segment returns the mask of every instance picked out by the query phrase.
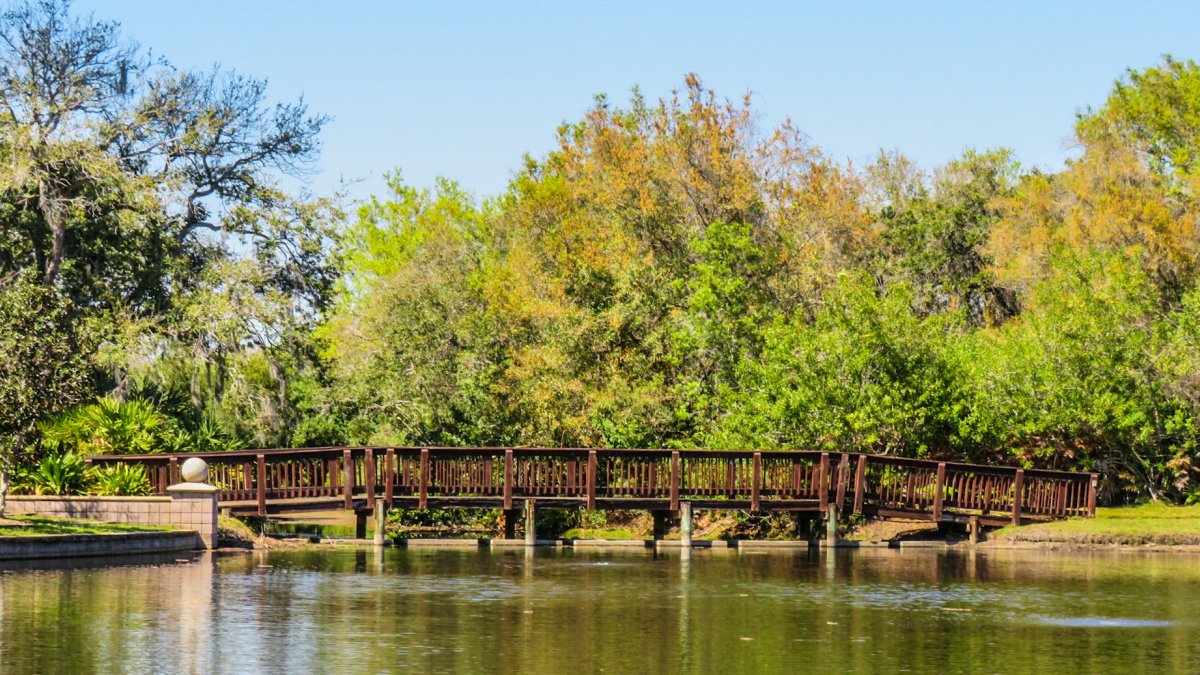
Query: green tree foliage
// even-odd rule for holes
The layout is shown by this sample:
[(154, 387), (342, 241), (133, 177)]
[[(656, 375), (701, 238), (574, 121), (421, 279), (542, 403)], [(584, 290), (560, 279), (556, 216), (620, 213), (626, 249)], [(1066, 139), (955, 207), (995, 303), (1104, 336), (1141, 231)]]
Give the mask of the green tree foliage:
[(33, 440), (37, 421), (47, 414), (53, 414), (79, 402), (87, 393), (86, 341), (79, 336), (77, 324), (70, 317), (69, 304), (55, 289), (45, 287), (26, 273), (0, 281), (0, 515), (3, 515), (3, 497), (7, 494), (10, 472), (24, 459), (23, 455)]
[(1180, 61), (1167, 54), (1161, 64), (1141, 71), (1130, 69), (1115, 85), (1101, 109), (1081, 113), (1078, 125), (1079, 135), (1086, 144), (1111, 143), (1126, 147), (1135, 152), (1153, 172), (1163, 178), (1171, 189), (1195, 198), (1200, 187), (1200, 65), (1189, 59)]
[(914, 312), (915, 297), (910, 287), (899, 283), (880, 295), (869, 276), (849, 273), (825, 295), (823, 307), (812, 321), (797, 318), (777, 321), (764, 330), (766, 346), (760, 359), (746, 359), (740, 372), (742, 389), (730, 402), (730, 411), (709, 444), (720, 447), (744, 447), (809, 448), (833, 451), (847, 450), (916, 456), (944, 453), (952, 448), (966, 455), (973, 449), (959, 438), (955, 410), (961, 406), (961, 382), (951, 344), (954, 320), (947, 316), (923, 317)]
[(75, 15), (67, 0), (26, 0), (0, 14), (0, 275), (22, 274), (55, 289), (71, 301), (73, 318), (97, 348), (91, 358), (96, 394), (123, 399), (151, 390), (187, 393), (192, 410), (182, 414), (184, 426), (194, 430), (205, 420), (215, 420), (228, 434), (249, 436), (264, 445), (284, 441), (298, 421), (290, 382), (309, 376), (316, 354), (311, 332), (331, 298), (338, 273), (332, 250), (341, 214), (340, 197), (325, 198), (285, 189), (285, 181), (304, 178), (318, 150), (325, 117), (309, 113), (303, 101), (274, 104), (267, 98), (265, 81), (222, 69), (202, 72), (180, 70), (123, 37), (118, 24)]
[[(919, 292), (921, 305), (931, 312), (958, 310), (974, 325), (997, 323), (1015, 314), (1017, 309), (1013, 294), (997, 285), (989, 268), (992, 262), (985, 249), (994, 224), (999, 219), (1001, 200), (1013, 193), (1018, 168), (1007, 150), (980, 153), (971, 151), (940, 169), (931, 181), (900, 175), (893, 166), (898, 158), (883, 155), (872, 171), (887, 198), (879, 213), (887, 249), (886, 260), (892, 274), (911, 283)], [(908, 185), (894, 185), (897, 179), (910, 181)]]
[[(973, 151), (929, 173), (894, 152), (861, 171), (830, 162), (788, 123), (764, 133), (747, 101), (722, 101), (691, 77), (673, 97), (652, 104), (636, 92), (624, 110), (602, 97), (581, 121), (561, 127), (556, 150), (528, 162), (506, 193), (480, 206), (448, 181), (423, 191), (392, 180), (392, 195), (366, 205), (344, 239), (349, 273), (336, 309), (321, 330), (331, 379), (313, 390), (313, 438), (408, 443), (811, 448), (988, 461), (1099, 471), (1106, 499), (1185, 498), (1195, 493), (1200, 359), (1194, 262), (1196, 215), (1164, 164), (1147, 159), (1144, 138), (1130, 131), (1100, 133), (1097, 120), (1138, 116), (1111, 103), (1079, 124), (1084, 153), (1061, 173), (1024, 172), (1006, 150)], [(1125, 79), (1112, 100), (1135, 93), (1188, 119), (1191, 65), (1168, 64)]]

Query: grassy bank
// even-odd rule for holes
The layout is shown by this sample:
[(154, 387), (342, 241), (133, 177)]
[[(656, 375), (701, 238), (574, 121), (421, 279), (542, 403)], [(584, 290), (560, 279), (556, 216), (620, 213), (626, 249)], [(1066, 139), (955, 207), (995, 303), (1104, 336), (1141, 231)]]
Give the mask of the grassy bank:
[(0, 525), (0, 536), (26, 536), (80, 534), (104, 534), (172, 530), (177, 528), (165, 526), (151, 526), (68, 519), (39, 516), (10, 516), (6, 524)]
[(1076, 518), (1050, 523), (1003, 528), (994, 532), (991, 539), (1003, 542), (1051, 543), (1077, 545), (1200, 545), (1200, 506), (1171, 506), (1160, 503), (1129, 507), (1099, 508), (1094, 519)]

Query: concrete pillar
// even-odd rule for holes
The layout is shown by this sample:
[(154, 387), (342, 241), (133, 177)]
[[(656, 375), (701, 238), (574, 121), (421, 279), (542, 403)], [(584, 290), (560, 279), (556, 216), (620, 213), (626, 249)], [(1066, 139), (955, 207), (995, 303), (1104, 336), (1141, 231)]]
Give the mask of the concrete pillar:
[(535, 500), (531, 499), (527, 499), (524, 503), (525, 531), (525, 544), (528, 546), (535, 546), (537, 541), (536, 536), (536, 511)]
[(384, 500), (377, 500), (375, 505), (374, 514), (374, 526), (373, 541), (374, 545), (382, 547), (385, 543), (386, 518), (387, 510)]
[(515, 528), (520, 515), (518, 509), (506, 509), (502, 511), (503, 525), (503, 539), (508, 540), (515, 539)]
[(185, 461), (181, 467), (180, 472), (185, 482), (168, 486), (167, 491), (172, 499), (169, 524), (187, 530), (197, 531), (206, 549), (214, 549), (218, 543), (218, 498), (219, 488), (207, 483), (209, 472), (207, 464), (201, 459), (193, 457)]
[(356, 521), (355, 538), (361, 540), (366, 538), (368, 514), (368, 511), (355, 511)]
[(680, 502), (680, 525), (681, 545), (685, 548), (690, 548), (692, 544), (692, 506), (689, 501)]
[(838, 513), (837, 506), (833, 504), (829, 504), (827, 509), (826, 528), (826, 543), (830, 546), (835, 546), (838, 540)]

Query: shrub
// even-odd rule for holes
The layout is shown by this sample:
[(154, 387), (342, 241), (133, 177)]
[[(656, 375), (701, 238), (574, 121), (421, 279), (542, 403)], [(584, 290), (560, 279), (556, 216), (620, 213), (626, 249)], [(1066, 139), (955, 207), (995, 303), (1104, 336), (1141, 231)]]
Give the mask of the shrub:
[(36, 469), (21, 478), (24, 487), (35, 494), (44, 495), (61, 495), (80, 494), (84, 492), (89, 483), (88, 468), (82, 457), (70, 452), (57, 455), (50, 455), (44, 458)]
[(151, 486), (146, 474), (144, 466), (138, 465), (113, 464), (91, 468), (90, 475), (92, 482), (92, 490), (96, 495), (113, 496), (137, 496), (150, 494)]

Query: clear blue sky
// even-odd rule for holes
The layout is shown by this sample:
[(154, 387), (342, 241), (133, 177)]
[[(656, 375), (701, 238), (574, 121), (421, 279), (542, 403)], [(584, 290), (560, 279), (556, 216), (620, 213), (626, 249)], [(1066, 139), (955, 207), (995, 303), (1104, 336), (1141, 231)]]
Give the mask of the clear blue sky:
[(77, 0), (76, 10), (122, 22), (126, 34), (183, 68), (221, 65), (271, 80), (270, 95), (283, 100), (303, 94), (314, 111), (333, 115), (314, 187), (327, 190), (341, 176), (362, 181), (353, 191), (360, 196), (382, 188), (382, 173), (398, 167), (410, 183), (427, 186), (438, 175), (454, 178), (482, 197), (502, 190), (525, 153), (541, 154), (551, 148), (558, 124), (579, 118), (601, 91), (621, 103), (636, 83), (649, 98), (668, 96), (690, 70), (725, 97), (736, 98), (749, 90), (767, 125), (790, 116), (817, 144), (836, 157), (863, 163), (881, 148), (897, 148), (926, 166), (942, 163), (969, 147), (1010, 146), (1025, 165), (1055, 169), (1070, 155), (1069, 140), (1075, 111), (1101, 102), (1124, 68), (1151, 66), (1167, 51), (1181, 58), (1200, 58), (1200, 2), (827, 2), (823, 4), (726, 2), (378, 2)]

